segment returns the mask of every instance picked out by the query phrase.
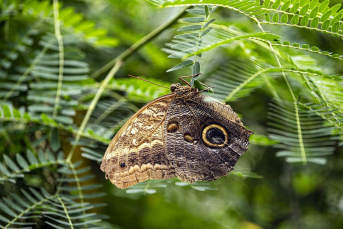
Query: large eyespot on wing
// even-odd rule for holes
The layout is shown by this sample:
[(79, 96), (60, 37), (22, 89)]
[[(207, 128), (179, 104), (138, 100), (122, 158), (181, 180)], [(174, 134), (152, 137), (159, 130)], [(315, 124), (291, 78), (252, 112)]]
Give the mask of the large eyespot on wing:
[[(251, 132), (244, 127), (236, 113), (228, 106), (217, 101), (208, 101), (200, 94), (193, 94), (192, 96), (180, 98), (173, 101), (170, 105), (167, 116), (169, 120), (178, 116), (179, 124), (179, 130), (174, 133), (165, 132), (168, 136), (165, 140), (167, 148), (167, 159), (174, 165), (176, 174), (181, 180), (192, 182), (199, 180), (215, 180), (225, 175), (232, 170), (241, 154), (247, 150), (248, 140)], [(179, 111), (172, 112), (171, 108), (176, 107), (178, 103)]]
[[(189, 106), (197, 113), (197, 116), (203, 125), (207, 126), (217, 124), (227, 131), (228, 141), (228, 147), (232, 149), (235, 152), (240, 155), (244, 153), (247, 149), (249, 142), (249, 137), (252, 133), (251, 131), (245, 128), (240, 120), (239, 116), (234, 112), (230, 106), (223, 103), (219, 102), (208, 96), (199, 94), (193, 99), (188, 101)], [(206, 134), (218, 133), (217, 129), (218, 127), (213, 130), (214, 131)]]
[(174, 170), (169, 164), (164, 151), (163, 134), (163, 125), (170, 102), (174, 99), (175, 94), (168, 94), (152, 101), (143, 107), (123, 126), (112, 140), (106, 151), (101, 164), (101, 170), (105, 172), (108, 179), (119, 188), (126, 188), (135, 184), (150, 179), (167, 179), (175, 176)]
[(206, 126), (205, 127), (202, 131), (202, 139), (205, 144), (210, 147), (218, 148), (225, 147), (229, 142), (229, 137), (228, 132), (222, 125), (218, 124), (210, 124)]

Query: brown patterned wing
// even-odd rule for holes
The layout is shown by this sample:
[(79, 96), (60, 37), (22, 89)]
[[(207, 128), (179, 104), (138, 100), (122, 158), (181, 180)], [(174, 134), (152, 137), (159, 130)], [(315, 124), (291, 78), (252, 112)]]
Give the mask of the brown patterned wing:
[(119, 131), (113, 139), (107, 149), (102, 161), (101, 168), (106, 174), (106, 178), (109, 178), (113, 184), (122, 189), (131, 186), (148, 179), (168, 179), (176, 176), (174, 169), (170, 164), (166, 157), (164, 147), (165, 149), (163, 138), (164, 134), (163, 129), (168, 108), (175, 96), (174, 94), (168, 94), (152, 101), (140, 109)]
[[(230, 107), (217, 101), (213, 101), (210, 97), (198, 93), (187, 97), (177, 98), (170, 103), (165, 124), (167, 128), (165, 128), (165, 142), (167, 158), (175, 169), (176, 174), (181, 180), (191, 182), (199, 180), (215, 180), (225, 175), (232, 170), (239, 157), (247, 150), (249, 136), (251, 135), (251, 131), (247, 130), (243, 125), (238, 116)], [(169, 131), (169, 126), (176, 123), (178, 124), (178, 129), (173, 131)]]

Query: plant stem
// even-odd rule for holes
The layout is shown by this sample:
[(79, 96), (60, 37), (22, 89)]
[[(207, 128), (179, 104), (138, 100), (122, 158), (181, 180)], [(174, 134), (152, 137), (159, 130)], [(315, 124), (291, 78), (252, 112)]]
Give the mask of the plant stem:
[(153, 39), (161, 33), (167, 28), (169, 27), (187, 12), (185, 11), (191, 7), (189, 6), (183, 9), (177, 14), (172, 18), (157, 28), (134, 44), (122, 53), (117, 57), (96, 71), (90, 77), (95, 79), (102, 75), (102, 74), (108, 70), (118, 61), (124, 61), (130, 56), (144, 45)]
[(57, 112), (59, 108), (60, 94), (61, 94), (63, 78), (64, 64), (64, 52), (63, 39), (60, 30), (59, 14), (59, 10), (58, 5), (59, 5), (58, 0), (54, 0), (53, 2), (55, 31), (55, 35), (57, 40), (59, 52), (59, 68), (58, 85), (57, 89), (56, 94), (55, 104), (53, 112), (53, 119), (55, 119), (57, 115)]
[[(282, 73), (282, 74), (285, 81), (287, 85), (293, 99), (293, 101), (297, 101), (291, 87), (287, 78), (283, 70)], [(270, 41), (267, 41), (268, 44), (273, 54), (278, 65), (278, 67), (282, 67), (281, 63), (280, 63), (279, 59), (276, 54), (274, 49)], [(256, 22), (258, 26), (262, 33), (263, 31), (264, 33), (264, 30), (261, 25), (259, 21), (256, 18), (255, 22)]]
[(70, 162), (78, 142), (80, 142), (79, 141), (81, 134), (84, 130), (95, 107), (101, 96), (106, 86), (119, 69), (122, 63), (121, 61), (118, 61), (113, 67), (104, 80), (101, 84), (101, 85), (95, 96), (92, 101), (83, 120), (76, 136), (75, 141), (69, 154), (67, 160), (67, 162)]

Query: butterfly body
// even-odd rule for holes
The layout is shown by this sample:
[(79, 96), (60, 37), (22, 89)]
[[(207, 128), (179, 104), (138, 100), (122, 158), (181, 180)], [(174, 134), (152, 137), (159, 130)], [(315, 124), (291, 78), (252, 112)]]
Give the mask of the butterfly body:
[(171, 93), (153, 100), (138, 111), (118, 132), (108, 147), (102, 162), (101, 167), (113, 184), (120, 188), (125, 188), (148, 179), (167, 179), (177, 176), (183, 181), (194, 182), (198, 180), (215, 180), (231, 171), (238, 159), (247, 149), (249, 136), (251, 132), (244, 127), (238, 116), (229, 106), (214, 100), (210, 97), (202, 95), (196, 88), (174, 84), (170, 87)]

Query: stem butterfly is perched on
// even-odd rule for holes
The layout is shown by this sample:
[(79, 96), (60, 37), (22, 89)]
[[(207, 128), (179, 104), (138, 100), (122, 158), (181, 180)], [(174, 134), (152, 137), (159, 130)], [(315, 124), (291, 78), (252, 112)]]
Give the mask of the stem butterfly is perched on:
[(231, 171), (239, 158), (248, 148), (249, 136), (253, 133), (244, 127), (238, 116), (230, 106), (215, 100), (208, 96), (202, 95), (198, 89), (190, 86), (181, 76), (180, 79), (189, 85), (183, 87), (180, 83), (170, 85), (171, 93), (160, 97), (143, 106), (136, 114), (127, 121), (115, 136), (108, 147), (102, 161), (101, 170), (105, 172), (108, 179), (119, 188), (126, 188), (148, 179), (167, 179), (178, 176), (182, 181), (192, 182), (203, 180), (211, 181), (219, 178)]

